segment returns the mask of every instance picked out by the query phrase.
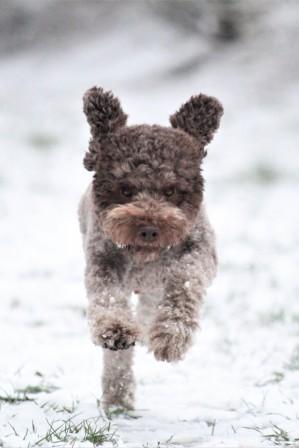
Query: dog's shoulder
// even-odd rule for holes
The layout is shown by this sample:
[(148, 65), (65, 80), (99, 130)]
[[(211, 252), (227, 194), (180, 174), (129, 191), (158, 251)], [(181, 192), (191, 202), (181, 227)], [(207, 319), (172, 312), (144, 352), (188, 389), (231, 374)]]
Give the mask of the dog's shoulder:
[(95, 252), (93, 255), (93, 262), (101, 269), (101, 273), (104, 277), (108, 277), (115, 273), (120, 281), (122, 279), (126, 271), (127, 265), (127, 261), (124, 255), (123, 251), (119, 250), (113, 243), (109, 241), (105, 241), (103, 246), (100, 251)]
[(187, 237), (187, 238), (181, 245), (179, 249), (179, 254), (177, 254), (181, 257), (185, 255), (190, 254), (199, 250), (200, 246), (200, 241), (195, 237), (191, 235)]

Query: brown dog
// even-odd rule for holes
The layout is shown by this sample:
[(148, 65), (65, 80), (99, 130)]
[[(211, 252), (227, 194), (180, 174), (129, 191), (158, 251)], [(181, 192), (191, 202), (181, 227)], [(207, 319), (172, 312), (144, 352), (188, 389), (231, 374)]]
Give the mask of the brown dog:
[[(79, 217), (87, 265), (85, 279), (89, 305), (88, 312), (93, 342), (104, 348), (103, 401), (106, 409), (113, 405), (131, 409), (134, 403), (134, 378), (132, 369), (133, 347), (137, 340), (144, 342), (157, 359), (170, 362), (182, 359), (192, 342), (192, 337), (198, 326), (199, 310), (207, 287), (215, 275), (217, 264), (213, 231), (206, 216), (203, 203), (203, 178), (201, 172), (201, 163), (206, 154), (205, 148), (218, 128), (223, 109), (221, 105), (215, 98), (202, 95), (194, 96), (170, 117), (172, 127), (142, 125), (126, 127), (126, 117), (117, 98), (100, 88), (93, 87), (84, 95), (84, 111), (91, 128), (92, 137), (84, 161), (85, 168), (95, 172), (93, 180), (80, 202)], [(139, 294), (137, 314), (133, 315), (129, 302), (133, 290)]]

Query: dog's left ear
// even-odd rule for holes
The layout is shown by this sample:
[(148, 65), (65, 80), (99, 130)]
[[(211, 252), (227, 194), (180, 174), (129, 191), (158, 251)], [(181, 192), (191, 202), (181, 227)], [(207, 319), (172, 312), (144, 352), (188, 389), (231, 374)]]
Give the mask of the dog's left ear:
[(182, 105), (180, 109), (177, 112), (170, 116), (170, 120), (172, 127), (181, 129), (196, 138), (204, 146), (211, 142), (215, 132), (219, 126), (221, 117), (223, 114), (223, 108), (220, 102), (215, 98), (201, 94), (196, 96), (192, 96), (189, 101)]

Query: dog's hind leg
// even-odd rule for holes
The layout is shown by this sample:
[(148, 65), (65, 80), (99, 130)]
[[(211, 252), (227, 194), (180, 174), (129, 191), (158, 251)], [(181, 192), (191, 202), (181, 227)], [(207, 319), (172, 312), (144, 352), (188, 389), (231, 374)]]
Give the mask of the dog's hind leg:
[(103, 350), (103, 358), (104, 364), (102, 378), (102, 392), (103, 390), (102, 401), (103, 407), (106, 412), (110, 412), (113, 407), (129, 410), (133, 409), (134, 403), (135, 381), (133, 371), (133, 356), (134, 348), (132, 347), (126, 350), (113, 351), (109, 350)]

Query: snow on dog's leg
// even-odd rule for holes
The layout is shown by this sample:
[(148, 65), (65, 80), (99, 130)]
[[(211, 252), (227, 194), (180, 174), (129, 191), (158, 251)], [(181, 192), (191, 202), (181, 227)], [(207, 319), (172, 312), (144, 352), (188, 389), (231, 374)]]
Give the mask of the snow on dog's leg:
[(108, 410), (110, 405), (117, 405), (129, 409), (133, 409), (134, 393), (134, 382), (132, 368), (133, 347), (139, 335), (139, 330), (137, 324), (134, 320), (128, 302), (128, 292), (121, 283), (119, 278), (114, 278), (115, 274), (112, 269), (108, 270), (108, 264), (104, 253), (99, 254), (91, 253), (87, 253), (87, 266), (85, 278), (89, 302), (88, 315), (92, 338), (94, 343), (104, 348), (103, 397), (104, 409)]
[(164, 295), (160, 303), (149, 334), (149, 347), (158, 360), (171, 362), (181, 360), (192, 343), (194, 334), (199, 325), (199, 310), (208, 286), (215, 275), (217, 262), (214, 233), (203, 210), (202, 210), (198, 220), (198, 227), (194, 231), (193, 239), (188, 241), (176, 254), (174, 258), (168, 261), (166, 268)]
[(196, 278), (180, 277), (177, 274), (176, 278), (169, 281), (165, 290), (165, 294), (159, 306), (159, 309), (150, 331), (149, 338), (149, 347), (157, 360), (172, 362), (181, 360), (192, 343), (193, 335), (198, 326), (199, 314), (199, 310), (203, 295), (203, 291), (200, 284)]

